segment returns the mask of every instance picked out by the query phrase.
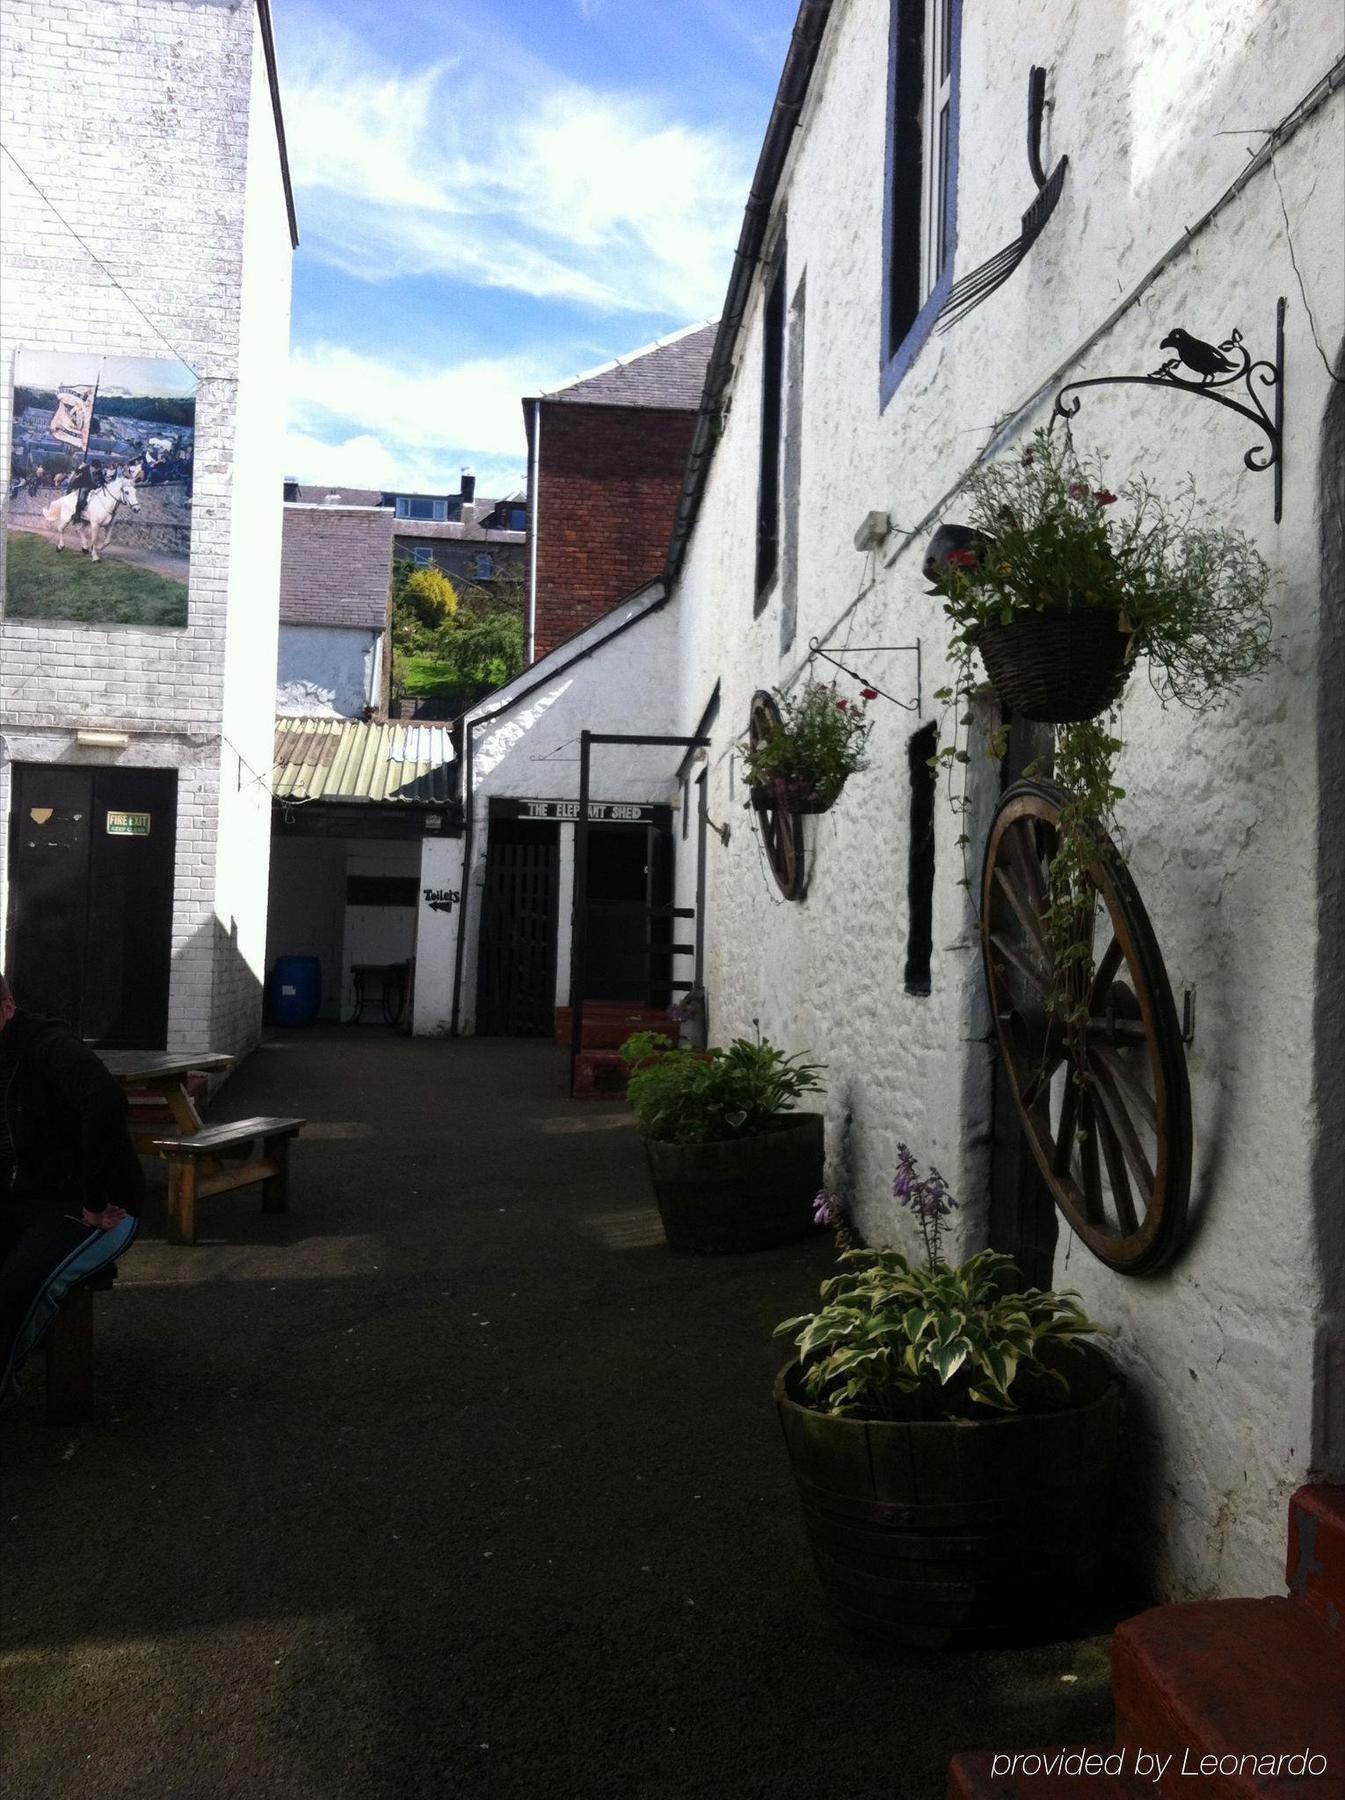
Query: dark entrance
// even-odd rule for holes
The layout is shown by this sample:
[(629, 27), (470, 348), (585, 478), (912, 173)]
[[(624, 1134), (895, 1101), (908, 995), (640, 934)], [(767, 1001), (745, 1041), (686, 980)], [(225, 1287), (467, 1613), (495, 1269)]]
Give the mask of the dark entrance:
[(16, 765), (11, 830), (10, 979), (22, 1004), (66, 1018), (88, 1041), (111, 1047), (163, 1049), (167, 1039), (178, 777), (174, 771), (143, 769), (86, 769), (55, 765)]
[(585, 998), (597, 1001), (624, 1001), (659, 1007), (669, 1004), (670, 917), (666, 914), (671, 898), (672, 864), (670, 829), (662, 825), (594, 825), (589, 828), (585, 894), (588, 910), (585, 955)]
[(558, 903), (559, 830), (558, 824), (491, 817), (481, 918), (477, 1002), (477, 1032), (483, 1035), (551, 1037), (554, 1029)]

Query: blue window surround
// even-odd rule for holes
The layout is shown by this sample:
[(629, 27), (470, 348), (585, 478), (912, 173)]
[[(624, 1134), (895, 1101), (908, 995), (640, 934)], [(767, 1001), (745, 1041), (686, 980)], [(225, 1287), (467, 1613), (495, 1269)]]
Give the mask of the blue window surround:
[(891, 343), (891, 283), (893, 252), (892, 197), (896, 172), (894, 168), (896, 127), (897, 63), (899, 54), (901, 0), (890, 0), (890, 20), (885, 163), (882, 320), (882, 348), (880, 362), (880, 410), (884, 410), (926, 341), (953, 284), (956, 247), (956, 210), (959, 146), (961, 0), (951, 0), (948, 182), (945, 207), (946, 260), (938, 282), (899, 342)]

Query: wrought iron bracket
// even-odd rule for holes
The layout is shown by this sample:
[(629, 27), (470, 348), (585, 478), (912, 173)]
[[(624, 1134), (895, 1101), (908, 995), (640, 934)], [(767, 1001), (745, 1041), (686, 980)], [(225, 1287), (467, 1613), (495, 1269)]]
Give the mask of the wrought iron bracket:
[[(1151, 373), (1090, 378), (1065, 384), (1056, 395), (1054, 414), (1071, 420), (1080, 408), (1079, 390), (1107, 385), (1134, 384), (1180, 391), (1210, 400), (1245, 417), (1264, 432), (1267, 442), (1253, 444), (1243, 455), (1244, 466), (1255, 472), (1272, 470), (1274, 481), (1274, 519), (1279, 522), (1282, 516), (1282, 468), (1284, 396), (1284, 324), (1287, 300), (1280, 296), (1276, 311), (1276, 343), (1274, 360), (1252, 358), (1238, 329), (1217, 346), (1205, 343), (1180, 330), (1172, 332), (1159, 345), (1177, 352)], [(1231, 398), (1227, 389), (1240, 389), (1246, 399)], [(1183, 367), (1191, 371), (1190, 376), (1177, 373)], [(1270, 395), (1269, 410), (1262, 394)]]
[(816, 636), (809, 639), (809, 658), (821, 657), (862, 685), (872, 688), (876, 693), (904, 710), (914, 711), (919, 717), (923, 712), (922, 669), (921, 642), (917, 639), (913, 644), (890, 646), (846, 646), (846, 655), (859, 655), (902, 652), (914, 654), (916, 661), (916, 694), (914, 700), (901, 700), (887, 692), (876, 682), (842, 662), (822, 645)]

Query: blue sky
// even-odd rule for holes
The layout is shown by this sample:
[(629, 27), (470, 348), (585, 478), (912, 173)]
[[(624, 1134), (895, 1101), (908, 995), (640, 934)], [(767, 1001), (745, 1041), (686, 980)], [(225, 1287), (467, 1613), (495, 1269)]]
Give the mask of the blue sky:
[(666, 333), (719, 314), (748, 186), (795, 15), (795, 0), (483, 0), (437, 9), (371, 0), (277, 0), (275, 14), (284, 110), (301, 236), (294, 272), (288, 472), (305, 481), (453, 489), (462, 465), (475, 468), (483, 493), (520, 488), (525, 472), (520, 396), (545, 390)]

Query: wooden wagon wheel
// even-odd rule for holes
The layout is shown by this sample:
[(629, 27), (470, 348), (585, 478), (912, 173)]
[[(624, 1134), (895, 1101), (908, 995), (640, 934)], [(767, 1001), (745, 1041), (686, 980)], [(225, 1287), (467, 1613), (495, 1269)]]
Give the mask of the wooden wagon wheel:
[[(798, 814), (778, 804), (769, 789), (753, 789), (753, 802), (768, 863), (784, 897), (789, 901), (798, 898), (803, 890), (805, 863), (802, 821)], [(763, 690), (753, 695), (749, 721), (749, 743), (754, 746), (781, 725), (781, 713), (773, 697)]]
[[(1116, 847), (1105, 833), (1088, 874), (1094, 903), (1080, 915), (1076, 940), (1088, 946), (1087, 974), (1056, 973), (1056, 956), (1042, 917), (1050, 903), (1050, 874), (1064, 792), (1050, 784), (1021, 780), (1008, 789), (998, 807), (987, 844), (981, 882), (981, 935), (985, 971), (1000, 1051), (1031, 1149), (1056, 1203), (1087, 1247), (1112, 1268), (1131, 1275), (1155, 1270), (1174, 1254), (1183, 1236), (1189, 1191), (1191, 1152), (1190, 1094), (1183, 1045), (1166, 970), (1144, 906)], [(1050, 1008), (1048, 997), (1072, 982), (1071, 1006)], [(1065, 1014), (1083, 1001), (1087, 1020), (1068, 1025)]]

